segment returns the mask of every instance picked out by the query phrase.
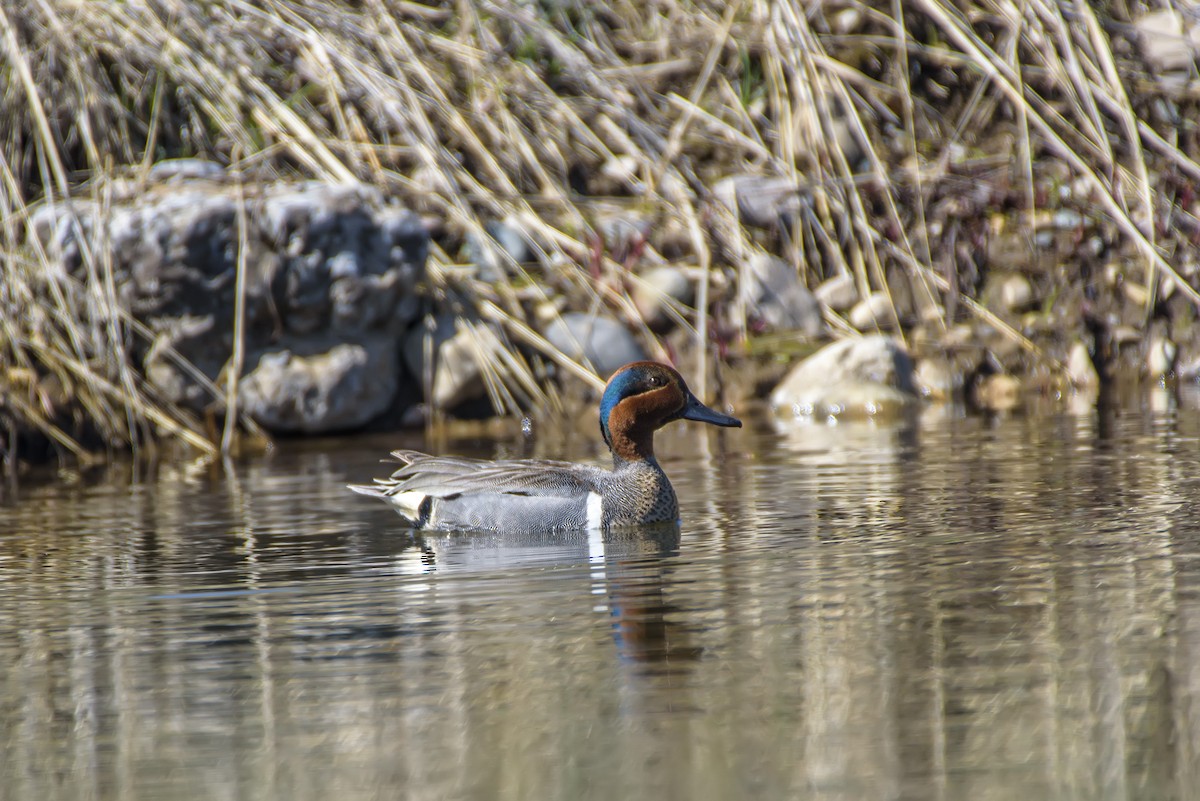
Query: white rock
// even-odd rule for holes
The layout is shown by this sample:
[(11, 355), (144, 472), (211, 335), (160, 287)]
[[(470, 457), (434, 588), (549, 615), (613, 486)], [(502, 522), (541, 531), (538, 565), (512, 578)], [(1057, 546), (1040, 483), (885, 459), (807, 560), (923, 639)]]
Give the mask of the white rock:
[(858, 290), (853, 276), (847, 273), (843, 273), (834, 276), (821, 283), (813, 292), (819, 301), (833, 311), (844, 312), (852, 308), (858, 300)]
[(1187, 68), (1195, 59), (1200, 38), (1196, 24), (1176, 10), (1163, 9), (1142, 15), (1134, 23), (1143, 56), (1149, 64), (1159, 70), (1175, 70)]
[(1176, 344), (1170, 338), (1160, 335), (1153, 335), (1150, 341), (1147, 354), (1147, 369), (1150, 376), (1154, 378), (1160, 378), (1173, 373), (1178, 352)]
[(865, 337), (846, 339), (826, 346), (795, 366), (771, 394), (770, 403), (777, 414), (820, 417), (847, 414), (859, 416), (898, 411), (918, 401), (912, 360), (900, 342), (889, 336), (873, 335)]
[(924, 397), (935, 400), (947, 400), (953, 397), (961, 388), (962, 384), (961, 377), (951, 366), (947, 360), (939, 358), (926, 358), (921, 360), (916, 364), (915, 381), (920, 392)]
[(1073, 345), (1068, 355), (1066, 367), (1069, 378), (1076, 389), (1094, 389), (1099, 387), (1099, 377), (1087, 347), (1081, 342), (1077, 341)]
[(1027, 278), (1019, 274), (1013, 274), (1004, 278), (999, 288), (999, 299), (1004, 308), (1011, 312), (1023, 311), (1032, 305), (1034, 298), (1032, 286)]
[(861, 331), (876, 329), (891, 329), (895, 323), (891, 307), (891, 302), (887, 294), (882, 292), (875, 292), (864, 298), (851, 309), (848, 316), (850, 324), (855, 328)]

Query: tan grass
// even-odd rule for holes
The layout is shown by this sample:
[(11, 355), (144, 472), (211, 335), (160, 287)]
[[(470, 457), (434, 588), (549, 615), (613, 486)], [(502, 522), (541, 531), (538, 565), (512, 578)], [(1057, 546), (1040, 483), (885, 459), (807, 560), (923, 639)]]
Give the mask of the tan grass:
[[(197, 419), (164, 403), (140, 383), (123, 347), (128, 338), (148, 335), (117, 306), (112, 261), (103, 248), (85, 255), (86, 276), (61, 278), (26, 230), (32, 203), (86, 197), (105, 203), (105, 178), (122, 169), (146, 170), (159, 157), (195, 155), (256, 168), (261, 174), (373, 183), (460, 234), (480, 232), (486, 219), (515, 216), (548, 257), (537, 271), (509, 265), (516, 283), (535, 288), (542, 306), (562, 295), (576, 308), (607, 308), (650, 337), (627, 293), (627, 267), (594, 249), (599, 199), (572, 195), (566, 178), (572, 169), (595, 177), (620, 158), (633, 165), (632, 180), (612, 184), (613, 201), (654, 219), (683, 225), (689, 253), (674, 258), (700, 274), (697, 309), (683, 316), (697, 353), (691, 378), (705, 391), (712, 305), (726, 302), (717, 274), (737, 280), (742, 260), (757, 249), (778, 249), (810, 286), (839, 271), (853, 274), (861, 292), (882, 291), (895, 299), (900, 279), (936, 326), (955, 323), (946, 301), (964, 293), (966, 314), (996, 326), (1038, 359), (1052, 360), (935, 262), (942, 244), (931, 232), (936, 198), (956, 191), (957, 147), (987, 158), (991, 132), (1008, 116), (1017, 125), (1019, 162), (1007, 166), (1032, 240), (1036, 183), (1045, 160), (1063, 162), (1091, 191), (1090, 202), (1133, 250), (1151, 307), (1166, 277), (1197, 306), (1200, 294), (1176, 268), (1159, 233), (1168, 215), (1188, 212), (1155, 190), (1165, 172), (1200, 178), (1197, 154), (1151, 117), (1149, 95), (1195, 110), (1186, 83), (1164, 83), (1114, 44), (1129, 27), (1124, 4), (992, 0), (806, 4), (760, 0), (531, 4), (509, 0), (436, 6), (383, 0), (348, 5), (335, 0), (94, 3), (81, 0), (0, 0), (0, 245), (5, 309), (30, 309), (0, 321), (0, 383), (9, 413), (78, 454), (86, 449), (18, 376), (54, 376), (108, 446), (132, 445), (167, 433), (206, 451), (215, 449)], [(599, 377), (553, 350), (511, 288), (475, 285), (481, 318), (498, 323), (508, 341), (481, 327), (473, 329), (493, 402), (502, 411), (554, 403), (536, 366), (510, 347), (515, 342), (593, 386)], [(734, 220), (709, 197), (708, 188), (722, 176), (747, 171), (794, 178), (807, 200), (792, 236), (777, 241)], [(456, 282), (452, 254), (435, 248), (431, 271), (440, 292)], [(954, 76), (947, 100), (909, 76), (941, 71)], [(861, 162), (843, 149), (842, 126), (861, 152)], [(232, 449), (233, 430), (225, 429), (220, 447)], [(833, 315), (833, 329), (848, 333), (845, 320)], [(652, 242), (645, 259), (663, 260)]]

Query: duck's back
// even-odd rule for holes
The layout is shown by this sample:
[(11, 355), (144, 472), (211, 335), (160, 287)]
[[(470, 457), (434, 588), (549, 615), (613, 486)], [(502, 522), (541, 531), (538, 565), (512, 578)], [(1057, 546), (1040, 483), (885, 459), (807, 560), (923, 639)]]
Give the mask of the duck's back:
[(387, 479), (377, 480), (376, 486), (354, 486), (355, 491), (383, 498), (417, 527), (440, 529), (481, 529), (502, 531), (575, 530), (678, 520), (676, 494), (656, 461), (622, 462), (613, 470), (565, 462), (538, 460), (486, 461), (453, 457), (435, 457), (411, 451), (397, 451), (393, 455), (404, 464)]

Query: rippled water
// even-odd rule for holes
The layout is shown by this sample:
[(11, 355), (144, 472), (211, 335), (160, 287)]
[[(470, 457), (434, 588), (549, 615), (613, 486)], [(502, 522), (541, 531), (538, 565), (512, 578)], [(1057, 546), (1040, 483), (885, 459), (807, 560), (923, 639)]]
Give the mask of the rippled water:
[[(380, 472), (379, 455), (406, 442), (387, 438), (289, 445), (226, 473), (191, 464), (165, 467), (136, 480), (119, 468), (103, 479), (21, 489), (0, 507), (0, 798), (268, 799), (1076, 799), (1195, 798), (1200, 791), (1200, 435), (1200, 413), (1171, 410), (985, 420), (933, 413), (909, 427), (753, 427), (719, 432), (676, 424), (658, 447), (682, 500), (683, 529), (604, 541), (587, 537), (412, 536), (389, 509), (342, 488)], [(540, 453), (587, 459), (593, 452), (541, 442)], [(455, 443), (457, 452), (495, 453), (494, 445)]]

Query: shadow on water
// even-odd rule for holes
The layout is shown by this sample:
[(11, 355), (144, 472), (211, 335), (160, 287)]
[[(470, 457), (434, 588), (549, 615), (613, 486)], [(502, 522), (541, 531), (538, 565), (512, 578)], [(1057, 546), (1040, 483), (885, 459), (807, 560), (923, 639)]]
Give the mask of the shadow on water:
[(0, 798), (360, 798), (398, 794), (414, 798), (1106, 798), (1190, 798), (1200, 772), (1200, 529), (1190, 511), (1200, 500), (1200, 423), (1194, 413), (1170, 406), (1157, 410), (999, 418), (925, 415), (907, 427), (762, 425), (729, 436), (668, 429), (659, 450), (684, 507), (682, 529), (515, 538), (413, 533), (387, 507), (349, 494), (343, 485), (374, 475), (388, 443), (351, 441), (292, 447), (224, 474), (174, 465), (134, 480), (117, 472), (96, 481), (26, 489), (2, 510), (0, 541)]

